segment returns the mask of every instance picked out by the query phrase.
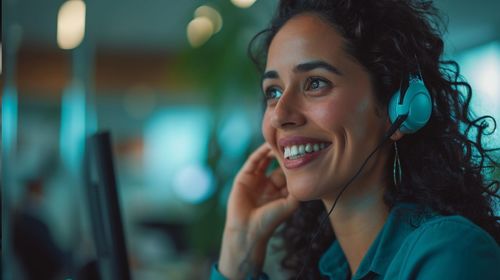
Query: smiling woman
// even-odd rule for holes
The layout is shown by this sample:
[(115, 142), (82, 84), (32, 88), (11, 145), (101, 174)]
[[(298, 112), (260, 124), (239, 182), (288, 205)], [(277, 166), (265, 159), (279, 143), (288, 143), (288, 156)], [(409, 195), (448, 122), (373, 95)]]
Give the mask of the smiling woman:
[[(324, 277), (331, 279), (474, 279), (480, 274), (483, 279), (499, 279), (500, 272), (495, 266), (500, 260), (500, 226), (492, 207), (500, 182), (486, 180), (483, 172), (496, 163), (482, 143), (488, 117), (472, 119), (469, 104), (472, 91), (469, 85), (459, 79), (458, 64), (441, 60), (443, 48), (436, 10), (429, 1), (393, 0), (324, 0), (282, 0), (270, 27), (257, 35), (252, 44), (263, 38), (261, 51), (253, 54), (254, 61), (263, 69), (262, 86), (266, 104), (261, 130), (266, 142), (251, 155), (236, 177), (229, 199), (220, 259), (212, 272), (211, 279), (243, 279), (249, 277), (266, 278), (262, 271), (268, 241), (279, 225), (284, 224), (276, 234), (282, 238), (284, 255), (281, 266), (293, 278), (317, 279)], [(279, 167), (268, 175), (266, 171), (272, 157), (278, 161)], [(478, 136), (470, 140), (469, 133)]]
[[(266, 73), (276, 73), (273, 78), (263, 80), (263, 88), (267, 101), (267, 110), (265, 111), (262, 129), (266, 142), (270, 144), (277, 155), (289, 147), (292, 151), (298, 147), (321, 143), (325, 148), (299, 157), (285, 157), (278, 155), (277, 159), (285, 167), (283, 171), (287, 180), (287, 188), (292, 195), (299, 200), (324, 199), (331, 205), (343, 183), (349, 180), (352, 172), (377, 145), (389, 124), (385, 115), (377, 113), (376, 101), (368, 72), (344, 50), (342, 36), (329, 24), (313, 14), (305, 13), (290, 19), (274, 38), (269, 48)], [(382, 180), (389, 152), (379, 154), (364, 171)], [(351, 188), (358, 189), (362, 187), (382, 189), (374, 184), (368, 184), (358, 179)], [(268, 91), (281, 93), (273, 95)], [(376, 184), (383, 185), (384, 181)]]

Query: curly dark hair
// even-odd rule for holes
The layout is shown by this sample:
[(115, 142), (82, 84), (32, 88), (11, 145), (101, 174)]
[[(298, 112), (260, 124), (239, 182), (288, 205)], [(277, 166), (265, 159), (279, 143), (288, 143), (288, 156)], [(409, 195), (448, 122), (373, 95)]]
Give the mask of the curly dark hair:
[[(460, 215), (467, 218), (488, 232), (499, 244), (500, 240), (500, 222), (494, 212), (500, 181), (487, 178), (485, 172), (494, 170), (498, 165), (492, 153), (499, 149), (488, 149), (484, 143), (484, 138), (497, 128), (495, 120), (491, 116), (475, 117), (469, 108), (472, 92), (470, 85), (460, 76), (459, 66), (455, 61), (442, 61), (444, 21), (431, 1), (395, 0), (281, 0), (269, 27), (256, 35), (249, 44), (249, 55), (262, 72), (268, 49), (274, 36), (287, 21), (298, 14), (313, 13), (332, 25), (346, 39), (345, 50), (370, 73), (377, 99), (382, 108), (386, 108), (391, 96), (410, 74), (420, 71), (433, 100), (432, 116), (427, 125), (416, 133), (404, 137), (399, 141), (400, 159), (404, 175), (398, 187), (388, 186), (385, 192), (384, 201), (389, 208), (397, 202), (413, 202), (430, 208), (443, 215)], [(277, 233), (283, 240), (284, 257), (282, 267), (296, 275), (304, 265), (303, 277), (310, 279), (321, 279), (316, 263), (335, 238), (331, 227), (323, 227), (310, 247), (310, 241), (326, 211), (324, 205), (319, 201), (301, 202), (300, 207)], [(307, 253), (309, 258), (303, 259)]]

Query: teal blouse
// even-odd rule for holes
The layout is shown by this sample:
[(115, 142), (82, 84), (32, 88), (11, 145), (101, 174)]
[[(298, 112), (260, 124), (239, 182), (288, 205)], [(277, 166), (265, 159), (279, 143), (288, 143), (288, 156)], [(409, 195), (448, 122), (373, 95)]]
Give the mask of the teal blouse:
[[(364, 257), (355, 275), (351, 277), (349, 267), (344, 254), (338, 242), (334, 241), (328, 250), (324, 253), (319, 262), (319, 269), (322, 274), (332, 279), (340, 280), (351, 279), (355, 280), (362, 279), (421, 279), (430, 280), (455, 279), (500, 279), (500, 247), (492, 237), (482, 229), (463, 217), (459, 216), (442, 216), (427, 210), (415, 204), (402, 203), (393, 207), (382, 229)], [(225, 279), (214, 266), (211, 273), (211, 280)]]

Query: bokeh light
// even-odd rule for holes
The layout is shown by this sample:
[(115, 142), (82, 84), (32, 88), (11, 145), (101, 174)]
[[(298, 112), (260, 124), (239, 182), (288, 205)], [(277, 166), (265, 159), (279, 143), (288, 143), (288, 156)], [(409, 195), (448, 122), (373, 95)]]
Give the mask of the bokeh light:
[(199, 164), (194, 164), (186, 166), (176, 173), (173, 186), (175, 192), (179, 198), (189, 203), (197, 204), (202, 202), (211, 197), (215, 190), (213, 174), (210, 169)]
[(211, 116), (209, 111), (205, 107), (187, 106), (185, 107), (173, 107), (164, 109), (154, 114), (148, 123), (145, 128), (144, 137), (145, 141), (144, 154), (145, 172), (148, 183), (152, 188), (163, 190), (164, 197), (168, 197), (169, 193), (168, 188), (171, 186), (176, 173), (188, 166), (205, 162), (207, 155), (208, 143), (211, 126)]
[(219, 32), (222, 28), (223, 24), (223, 20), (222, 17), (218, 11), (210, 6), (204, 5), (205, 6), (201, 6), (194, 11), (195, 18), (200, 17), (205, 17), (209, 19), (212, 22), (214, 31), (213, 32), (214, 34)]
[(194, 18), (188, 25), (187, 28), (187, 37), (189, 42), (191, 46), (196, 48), (201, 46), (211, 37), (214, 32), (214, 27), (212, 21), (208, 18), (204, 16)]
[(232, 3), (236, 6), (240, 8), (248, 8), (252, 6), (256, 1), (257, 0), (231, 0)]
[[(473, 93), (473, 97), (471, 101), (472, 108), (476, 116), (483, 115), (492, 115), (497, 121), (500, 120), (500, 42), (493, 42), (488, 44), (471, 49), (463, 53), (457, 57), (457, 61), (461, 67), (461, 73), (472, 86)], [(494, 147), (500, 145), (500, 129), (497, 128), (492, 137), (488, 137), (486, 143), (493, 144)]]
[(57, 42), (59, 47), (63, 49), (72, 49), (77, 47), (82, 41), (84, 37), (85, 29), (85, 15), (86, 7), (84, 2), (80, 0), (70, 0), (62, 4), (58, 14), (57, 29)]

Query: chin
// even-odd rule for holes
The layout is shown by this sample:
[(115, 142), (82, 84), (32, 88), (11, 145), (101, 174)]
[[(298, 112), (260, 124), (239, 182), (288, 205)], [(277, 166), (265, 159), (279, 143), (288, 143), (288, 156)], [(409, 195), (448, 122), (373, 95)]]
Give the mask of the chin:
[(287, 178), (288, 192), (295, 198), (299, 201), (306, 201), (328, 199), (336, 196), (341, 186), (336, 185), (327, 183), (322, 180), (320, 181), (314, 180), (315, 178), (306, 178), (302, 177), (298, 178), (293, 178)]
[(297, 184), (297, 182), (293, 183), (295, 184), (289, 184), (287, 183), (289, 193), (296, 199), (299, 201), (308, 201), (315, 200), (320, 198), (317, 193), (314, 187), (314, 184)]

